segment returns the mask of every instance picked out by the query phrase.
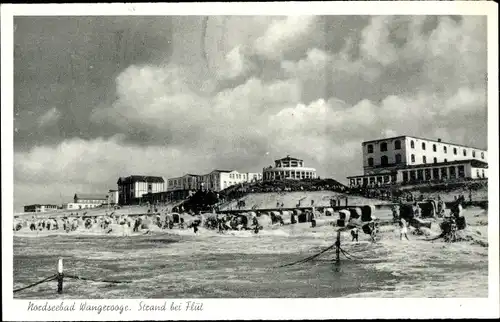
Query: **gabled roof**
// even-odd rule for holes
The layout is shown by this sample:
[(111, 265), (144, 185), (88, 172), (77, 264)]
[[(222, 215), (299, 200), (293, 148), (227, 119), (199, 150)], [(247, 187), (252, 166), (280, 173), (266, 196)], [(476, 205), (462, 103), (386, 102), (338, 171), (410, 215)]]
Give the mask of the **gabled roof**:
[(118, 181), (117, 182), (118, 185), (123, 184), (127, 184), (139, 182), (156, 183), (163, 183), (165, 182), (163, 177), (155, 176), (136, 175), (132, 175), (128, 177), (120, 177)]
[(74, 198), (86, 200), (106, 200), (106, 194), (92, 194), (76, 193), (74, 197)]

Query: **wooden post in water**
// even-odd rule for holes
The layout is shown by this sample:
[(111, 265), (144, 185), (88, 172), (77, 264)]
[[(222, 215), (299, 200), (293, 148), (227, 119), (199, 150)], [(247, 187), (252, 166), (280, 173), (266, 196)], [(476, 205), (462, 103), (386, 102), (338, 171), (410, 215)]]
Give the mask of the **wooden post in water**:
[(335, 242), (336, 248), (336, 265), (340, 265), (340, 239), (341, 233), (339, 229), (337, 232), (336, 244)]
[(57, 290), (58, 294), (62, 294), (63, 292), (63, 260), (61, 257), (58, 262), (58, 271), (57, 276), (58, 286)]

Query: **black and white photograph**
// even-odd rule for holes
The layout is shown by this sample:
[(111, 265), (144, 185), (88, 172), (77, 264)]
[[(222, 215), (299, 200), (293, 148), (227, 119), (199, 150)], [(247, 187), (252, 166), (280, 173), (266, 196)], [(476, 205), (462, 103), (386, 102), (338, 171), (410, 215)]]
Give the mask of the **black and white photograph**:
[[(498, 68), (490, 75), (491, 62), (498, 59), (498, 43), (489, 43), (492, 24), (498, 26), (497, 7), (458, 14), (409, 12), (398, 14), (359, 13), (336, 14), (331, 5), (327, 13), (272, 11), (268, 14), (171, 14), (158, 4), (158, 13), (139, 14), (108, 11), (96, 14), (48, 12), (10, 15), (11, 43), (4, 39), (6, 19), (2, 11), (2, 71), (5, 50), (12, 64), (2, 75), (2, 240), (9, 239), (10, 268), (3, 268), (5, 294), (31, 317), (49, 311), (71, 312), (73, 321), (93, 312), (94, 318), (133, 319), (129, 313), (155, 314), (180, 311), (200, 320), (210, 308), (205, 299), (452, 299), (498, 299), (498, 196), (498, 167), (498, 86)], [(9, 72), (13, 88), (4, 87), (4, 74)], [(244, 311), (260, 310), (248, 302)], [(133, 304), (119, 304), (121, 299), (134, 300)]]

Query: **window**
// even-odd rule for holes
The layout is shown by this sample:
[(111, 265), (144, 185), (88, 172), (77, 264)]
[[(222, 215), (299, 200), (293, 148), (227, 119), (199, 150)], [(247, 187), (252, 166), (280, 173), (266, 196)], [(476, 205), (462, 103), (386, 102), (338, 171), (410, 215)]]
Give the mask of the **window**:
[(387, 144), (388, 143), (385, 142), (381, 143), (380, 147), (380, 151), (383, 152), (387, 151)]
[(445, 145), (443, 148), (444, 153), (446, 154), (447, 152), (447, 148)]
[(373, 153), (373, 144), (372, 146), (371, 144), (367, 146), (367, 152), (369, 153)]
[(472, 152), (472, 157), (476, 158), (474, 157), (476, 157), (476, 153), (474, 149)]
[(458, 166), (458, 176), (461, 178), (465, 177), (465, 168), (462, 164), (461, 166)]
[(426, 160), (426, 156), (424, 156), (423, 155), (422, 160), (425, 165), (427, 163)]
[(453, 148), (453, 151), (454, 155), (457, 155), (457, 149), (455, 148)]
[(485, 178), (485, 172), (483, 168), (482, 173), (482, 178)]
[(411, 162), (414, 163), (415, 161), (415, 156), (413, 153), (411, 156)]
[(456, 178), (456, 168), (454, 167), (449, 167), (450, 178)]
[(434, 179), (438, 179), (439, 177), (439, 168), (434, 168), (432, 169), (433, 177)]
[(395, 142), (395, 146), (394, 149), (396, 150), (400, 150), (401, 148), (401, 142), (400, 140), (396, 140)]
[(369, 166), (373, 166), (373, 158), (368, 158), (368, 164)]
[(387, 165), (388, 163), (388, 157), (386, 156), (382, 156), (381, 159), (381, 165)]
[(448, 162), (446, 158), (445, 157), (444, 162)]
[(403, 171), (403, 182), (407, 182), (409, 180), (408, 176), (408, 172), (407, 171)]
[(433, 152), (436, 152), (437, 151), (437, 147), (436, 144), (433, 144)]
[(467, 152), (464, 148), (463, 151), (463, 156), (467, 156)]
[(426, 150), (426, 146), (425, 142), (422, 142), (422, 150)]
[(415, 146), (414, 147), (414, 142), (415, 141), (411, 140), (410, 145), (413, 150)]
[(395, 163), (397, 164), (401, 163), (401, 156), (400, 154), (396, 154), (395, 157)]
[[(484, 159), (484, 152), (481, 152), (481, 159)], [(483, 171), (484, 173), (484, 170)]]
[(424, 172), (425, 176), (425, 180), (430, 180), (431, 178), (431, 169), (425, 169)]

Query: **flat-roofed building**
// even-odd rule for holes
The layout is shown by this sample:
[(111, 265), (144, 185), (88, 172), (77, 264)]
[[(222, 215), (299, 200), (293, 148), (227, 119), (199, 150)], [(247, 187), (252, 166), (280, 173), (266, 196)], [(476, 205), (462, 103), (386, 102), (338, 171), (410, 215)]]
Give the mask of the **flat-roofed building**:
[(395, 183), (405, 183), (421, 181), (444, 181), (454, 179), (468, 178), (472, 179), (479, 178), (487, 178), (487, 150), (451, 143), (443, 142), (439, 139), (433, 140), (410, 136), (399, 136), (395, 137), (368, 141), (362, 143), (363, 159), (363, 175), (348, 177), (350, 186), (365, 186)]
[(281, 159), (275, 160), (275, 167), (270, 166), (263, 169), (263, 173), (262, 177), (264, 181), (282, 180), (289, 179), (295, 180), (306, 179), (312, 179), (317, 178), (316, 170), (315, 168), (305, 167), (303, 160), (288, 156)]
[(31, 205), (28, 205), (24, 206), (24, 212), (44, 212), (53, 211), (58, 209), (58, 207), (57, 205), (49, 204), (35, 204)]

